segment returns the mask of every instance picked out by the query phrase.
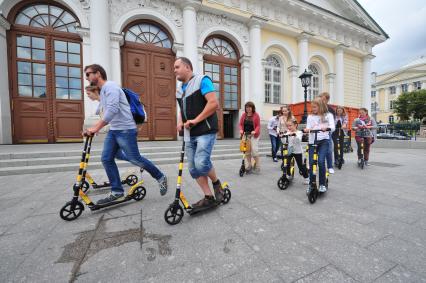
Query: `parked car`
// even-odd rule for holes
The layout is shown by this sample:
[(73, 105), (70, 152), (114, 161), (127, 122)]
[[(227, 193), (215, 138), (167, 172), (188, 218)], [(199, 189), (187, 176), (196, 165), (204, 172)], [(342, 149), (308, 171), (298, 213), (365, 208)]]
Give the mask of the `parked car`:
[(379, 133), (378, 135), (377, 133), (377, 138), (380, 139), (395, 139), (395, 136), (393, 134), (387, 133)]

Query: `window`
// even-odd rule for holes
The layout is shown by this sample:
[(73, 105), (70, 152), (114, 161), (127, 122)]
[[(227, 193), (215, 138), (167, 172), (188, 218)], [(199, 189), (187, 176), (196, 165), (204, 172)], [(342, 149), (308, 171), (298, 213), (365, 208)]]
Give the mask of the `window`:
[(390, 94), (395, 94), (396, 92), (396, 88), (397, 87), (393, 86), (391, 87), (390, 88)]
[(419, 81), (417, 81), (413, 83), (414, 85), (414, 90), (418, 90), (421, 89), (421, 82)]
[(133, 42), (147, 44), (151, 44), (160, 47), (167, 48), (171, 48), (171, 40), (165, 31), (161, 30), (163, 29), (158, 26), (150, 23), (140, 23), (142, 24), (137, 24), (129, 28), (125, 34), (125, 40), (129, 42)]
[(308, 67), (311, 72), (312, 72), (311, 85), (309, 88), (308, 93), (308, 100), (313, 100), (319, 95), (320, 89), (320, 74), (319, 69), (316, 65), (312, 64)]
[(394, 123), (394, 117), (395, 116), (391, 115), (389, 117), (389, 122), (390, 124)]
[(371, 97), (374, 98), (376, 97), (376, 91), (371, 91)]
[(403, 84), (402, 83), (401, 88), (402, 93), (404, 93), (408, 92), (408, 84)]
[(390, 103), (390, 109), (394, 109), (394, 105), (395, 101), (393, 100), (391, 100)]
[(208, 54), (218, 56), (222, 56), (226, 58), (235, 59), (237, 59), (237, 55), (234, 49), (229, 42), (228, 43), (225, 39), (214, 37), (213, 37), (204, 44), (204, 48), (207, 48), (208, 52)]
[(281, 64), (275, 56), (268, 56), (266, 60), (265, 71), (265, 78), (264, 76), (265, 84), (265, 103), (272, 103), (281, 104), (281, 91), (282, 87), (281, 78)]

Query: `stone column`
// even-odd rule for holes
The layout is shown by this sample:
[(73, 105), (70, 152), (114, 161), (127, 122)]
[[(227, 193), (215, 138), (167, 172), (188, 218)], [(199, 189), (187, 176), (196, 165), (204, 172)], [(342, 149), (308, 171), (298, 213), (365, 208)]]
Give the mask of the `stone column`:
[[(336, 84), (335, 82), (334, 94), (335, 100), (334, 98), (334, 103), (340, 105), (344, 105), (344, 50), (345, 46), (343, 45), (338, 45), (335, 49), (335, 68), (336, 72), (335, 77)], [(369, 72), (369, 76), (371, 76)]]
[(337, 102), (338, 100), (334, 92), (335, 84), (335, 80), (336, 74), (332, 73), (328, 73), (330, 74), (326, 74), (325, 79), (326, 77), (326, 82), (328, 86), (328, 91), (330, 95), (330, 103), (339, 105), (343, 105)]
[(124, 38), (123, 34), (110, 33), (110, 38), (111, 42), (110, 46), (111, 60), (111, 79), (120, 85), (123, 85), (122, 79), (121, 64), (121, 51), (120, 47), (122, 46), (124, 42)]
[(371, 54), (368, 55), (363, 58), (363, 77), (362, 98), (363, 96), (362, 104), (366, 109), (370, 109), (371, 107), (371, 61), (375, 56)]
[(250, 101), (250, 63), (251, 59), (250, 56), (242, 56), (239, 61), (241, 65), (241, 107), (240, 107), (244, 112), (244, 106), (246, 102)]
[(110, 20), (109, 5), (103, 0), (91, 0), (90, 7), (90, 31), (91, 53), (91, 63), (95, 63), (103, 66), (107, 73), (107, 75), (111, 75), (110, 62), (110, 34), (109, 30), (110, 24), (109, 20)]
[(291, 82), (291, 98), (290, 103), (293, 104), (297, 102), (298, 102), (297, 95), (299, 87), (300, 88), (302, 88), (300, 80), (298, 77), (299, 77), (299, 66), (291, 65), (293, 66), (288, 67), (287, 69), (289, 73)]
[(389, 110), (389, 97), (390, 91), (389, 87), (387, 87), (385, 88), (384, 103), (384, 107), (383, 111), (386, 112), (390, 111)]
[(263, 74), (262, 65), (261, 42), (261, 27), (264, 22), (266, 22), (262, 19), (254, 16), (251, 16), (249, 24), (249, 33), (250, 39), (249, 43), (250, 57), (250, 100), (254, 102), (256, 107), (256, 111), (262, 116), (263, 112), (263, 99), (262, 101), (263, 93)]
[(12, 144), (12, 126), (10, 106), (9, 85), (8, 72), (9, 74), (8, 67), (7, 42), (6, 37), (6, 31), (10, 29), (10, 25), (8, 21), (0, 13), (0, 74), (2, 74), (0, 77), (0, 140), (0, 144)]
[[(309, 39), (311, 36), (310, 34), (303, 32), (302, 32), (298, 38), (298, 53), (299, 75), (303, 73), (304, 71), (309, 69), (308, 68), (309, 62), (308, 63), (309, 57), (308, 59), (309, 53), (308, 47), (309, 43)], [(300, 86), (298, 93), (297, 101), (295, 102), (303, 102), (304, 100), (304, 89)]]
[(193, 67), (195, 73), (197, 73), (203, 69), (199, 69), (198, 59), (197, 40), (197, 26), (196, 15), (197, 9), (201, 6), (200, 1), (192, 0), (186, 0), (181, 4), (183, 11), (183, 38), (184, 42), (183, 49), (183, 55), (191, 60)]

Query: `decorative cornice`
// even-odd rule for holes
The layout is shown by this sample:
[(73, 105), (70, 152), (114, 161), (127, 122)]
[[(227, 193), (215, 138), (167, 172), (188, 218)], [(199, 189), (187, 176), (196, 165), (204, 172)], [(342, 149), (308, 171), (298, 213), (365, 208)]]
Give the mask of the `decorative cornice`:
[(301, 34), (297, 37), (298, 41), (308, 41), (309, 39), (310, 38), (314, 36), (314, 34), (306, 32), (301, 32), (303, 33), (299, 33)]
[(5, 28), (3, 29), (9, 30), (10, 28), (10, 24), (7, 19), (2, 15), (4, 14), (0, 14), (0, 27)]
[(259, 28), (263, 26), (264, 24), (268, 22), (268, 19), (267, 19), (263, 17), (255, 16), (251, 16), (249, 20), (248, 25), (250, 28), (255, 27), (259, 27)]
[(76, 27), (76, 31), (78, 35), (79, 35), (83, 38), (84, 37), (90, 37), (90, 30), (88, 28)]
[(250, 61), (251, 57), (249, 56), (243, 56), (239, 59), (239, 63), (242, 64), (242, 67), (248, 67), (250, 65)]
[(349, 47), (349, 46), (344, 44), (340, 44), (338, 45), (333, 49), (337, 52), (343, 51)]
[(116, 33), (112, 33), (111, 31), (110, 36), (110, 40), (114, 42), (118, 42), (121, 46), (124, 42), (124, 33), (120, 34)]

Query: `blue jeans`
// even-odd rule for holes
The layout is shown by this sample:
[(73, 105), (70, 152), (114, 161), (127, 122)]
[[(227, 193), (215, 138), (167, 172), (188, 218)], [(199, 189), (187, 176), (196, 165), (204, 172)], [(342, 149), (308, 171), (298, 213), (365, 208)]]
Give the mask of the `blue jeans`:
[(274, 135), (269, 135), (270, 137), (272, 148), (272, 158), (276, 158), (276, 154), (278, 150), (280, 147), (280, 138), (278, 137), (272, 136)]
[(332, 137), (331, 133), (330, 133), (328, 141), (328, 151), (326, 156), (327, 168), (333, 168), (333, 152), (334, 150)]
[(187, 156), (189, 171), (192, 178), (196, 179), (202, 176), (207, 176), (209, 172), (213, 167), (211, 160), (211, 153), (216, 140), (216, 133), (192, 137), (190, 137), (190, 141), (186, 143), (185, 151)]
[(119, 158), (123, 157), (131, 163), (146, 170), (154, 178), (158, 180), (165, 175), (150, 161), (140, 155), (137, 142), (137, 129), (130, 129), (128, 130), (110, 130), (107, 135), (104, 142), (104, 147), (101, 159), (110, 183), (111, 185), (111, 192), (114, 194), (123, 194), (124, 192), (121, 182), (119, 172), (115, 161), (115, 157)]
[[(329, 144), (328, 140), (321, 140), (317, 142), (317, 144), (318, 164), (317, 169), (318, 167), (318, 171), (317, 173), (319, 176), (319, 185), (325, 185), (326, 170), (325, 165), (325, 159), (329, 149)], [(314, 148), (312, 144), (310, 144), (309, 147), (309, 169), (310, 181), (311, 183), (314, 179), (313, 172), (313, 158)]]

